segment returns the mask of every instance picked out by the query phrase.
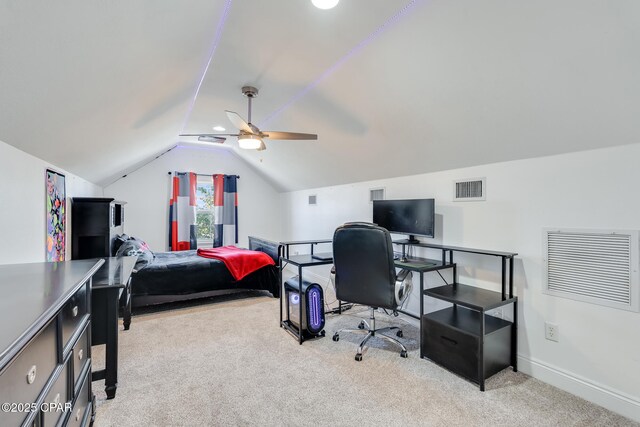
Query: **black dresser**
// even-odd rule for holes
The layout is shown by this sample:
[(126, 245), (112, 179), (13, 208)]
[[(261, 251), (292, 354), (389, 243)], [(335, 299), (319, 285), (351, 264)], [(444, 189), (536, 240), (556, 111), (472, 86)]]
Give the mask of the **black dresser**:
[(91, 278), (104, 261), (81, 260), (56, 263), (38, 263), (7, 265), (0, 265), (0, 395), (0, 426), (55, 426), (59, 425), (84, 426), (89, 424), (93, 413), (91, 381)]

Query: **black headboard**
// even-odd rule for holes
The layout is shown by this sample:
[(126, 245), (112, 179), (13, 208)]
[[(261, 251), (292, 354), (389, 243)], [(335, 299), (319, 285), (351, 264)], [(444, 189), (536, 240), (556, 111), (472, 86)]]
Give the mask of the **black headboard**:
[(280, 243), (275, 242), (251, 236), (249, 236), (249, 249), (266, 253), (277, 263), (279, 262), (279, 257), (281, 252), (282, 246)]

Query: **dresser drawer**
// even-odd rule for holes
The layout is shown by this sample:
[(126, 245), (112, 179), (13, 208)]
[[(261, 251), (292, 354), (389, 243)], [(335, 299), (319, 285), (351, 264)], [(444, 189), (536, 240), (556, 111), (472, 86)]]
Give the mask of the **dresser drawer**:
[(91, 379), (90, 380), (91, 373), (89, 369), (85, 375), (81, 380), (83, 384), (67, 420), (67, 426), (69, 427), (86, 426), (89, 422), (90, 416), (89, 412), (91, 399), (89, 386)]
[(61, 312), (62, 326), (62, 338), (63, 348), (67, 348), (66, 347), (74, 333), (78, 328), (82, 321), (88, 313), (87, 294), (87, 285), (85, 284), (74, 294), (64, 306)]
[(57, 425), (59, 419), (68, 412), (68, 407), (66, 406), (71, 400), (71, 394), (68, 387), (69, 383), (69, 373), (68, 364), (65, 364), (58, 378), (55, 382), (45, 398), (43, 408), (42, 406), (43, 416), (43, 426), (53, 426)]
[[(27, 344), (23, 350), (10, 364), (0, 376), (0, 402), (27, 404), (35, 402), (57, 365), (57, 334), (55, 319), (42, 330)], [(0, 414), (0, 425), (4, 426), (19, 425), (26, 417), (28, 413), (4, 412)]]
[(479, 381), (479, 337), (465, 333), (425, 317), (423, 317), (422, 322), (422, 341), (421, 339), (422, 352), (424, 356), (450, 370), (462, 376), (475, 381)]
[(82, 380), (80, 377), (88, 360), (89, 337), (88, 332), (90, 327), (90, 323), (88, 323), (79, 339), (74, 346), (71, 354), (73, 367), (73, 379), (74, 391), (78, 388)]

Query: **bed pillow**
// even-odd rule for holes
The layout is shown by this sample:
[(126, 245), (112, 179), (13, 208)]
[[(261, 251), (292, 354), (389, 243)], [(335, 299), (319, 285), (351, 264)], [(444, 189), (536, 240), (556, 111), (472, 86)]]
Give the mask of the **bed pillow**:
[(121, 234), (123, 235), (118, 235), (114, 240), (112, 246), (112, 256), (117, 256), (116, 254), (123, 243), (129, 240), (130, 240), (130, 236), (129, 236), (125, 234)]
[(130, 239), (123, 242), (120, 246), (115, 256), (137, 256), (137, 261), (135, 267), (136, 271), (140, 270), (145, 267), (153, 261), (154, 255), (145, 242), (139, 239), (131, 237)]

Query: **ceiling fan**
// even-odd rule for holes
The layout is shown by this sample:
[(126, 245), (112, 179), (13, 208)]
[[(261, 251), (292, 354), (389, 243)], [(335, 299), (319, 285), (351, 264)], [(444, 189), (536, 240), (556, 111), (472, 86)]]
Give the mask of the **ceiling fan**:
[(262, 131), (251, 123), (252, 101), (258, 94), (258, 89), (251, 86), (244, 86), (241, 91), (248, 99), (248, 122), (241, 118), (241, 116), (234, 112), (225, 110), (227, 116), (231, 122), (239, 131), (239, 133), (233, 134), (182, 134), (179, 136), (197, 136), (199, 141), (218, 143), (224, 143), (228, 136), (237, 137), (240, 148), (247, 149), (263, 150), (266, 149), (263, 139), (282, 140), (317, 140), (318, 136), (314, 134), (276, 131)]

